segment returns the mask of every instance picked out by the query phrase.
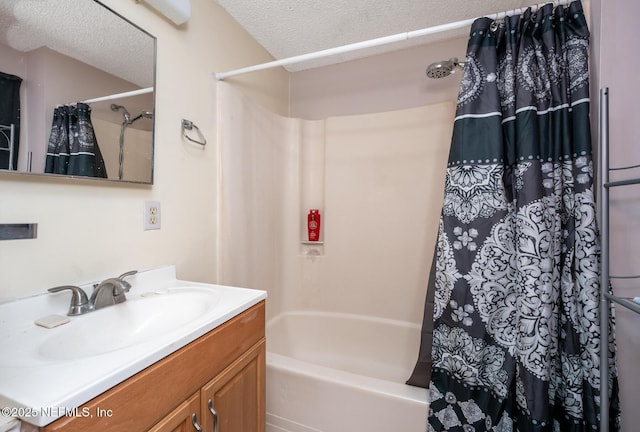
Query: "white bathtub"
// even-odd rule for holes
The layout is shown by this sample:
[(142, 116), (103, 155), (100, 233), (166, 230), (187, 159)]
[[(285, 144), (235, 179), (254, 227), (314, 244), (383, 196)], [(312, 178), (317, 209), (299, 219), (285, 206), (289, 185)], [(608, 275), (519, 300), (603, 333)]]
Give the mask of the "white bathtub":
[(267, 358), (266, 389), (267, 432), (425, 432), (428, 407), (427, 390), (403, 384), (411, 373), (416, 359), (420, 336), (420, 327), (414, 324), (363, 316), (321, 312), (298, 311), (280, 314), (267, 322)]

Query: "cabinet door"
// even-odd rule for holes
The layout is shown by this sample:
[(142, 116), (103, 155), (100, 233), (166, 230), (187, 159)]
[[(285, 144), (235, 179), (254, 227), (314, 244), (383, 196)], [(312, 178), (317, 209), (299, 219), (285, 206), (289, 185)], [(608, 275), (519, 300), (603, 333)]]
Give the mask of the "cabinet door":
[(191, 432), (201, 430), (203, 428), (197, 429), (194, 424), (194, 420), (199, 423), (201, 418), (200, 413), (200, 393), (198, 392), (181, 404), (169, 414), (149, 430), (149, 432)]
[[(263, 339), (251, 348), (202, 388), (201, 405), (201, 410), (203, 418), (203, 427), (205, 431), (226, 432), (264, 432), (265, 428), (265, 341)], [(216, 420), (218, 428), (214, 428)]]

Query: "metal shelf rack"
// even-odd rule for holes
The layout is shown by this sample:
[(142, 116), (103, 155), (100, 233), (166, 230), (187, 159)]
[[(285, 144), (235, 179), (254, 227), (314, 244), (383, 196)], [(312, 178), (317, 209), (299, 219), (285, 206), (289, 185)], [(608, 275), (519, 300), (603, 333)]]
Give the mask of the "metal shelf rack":
[(1, 167), (0, 168), (12, 170), (13, 166), (14, 140), (15, 142), (15, 127), (14, 123), (9, 125), (0, 125), (0, 133), (2, 138), (0, 141), (0, 151), (8, 152), (8, 159), (9, 163), (7, 168)]
[(613, 295), (610, 289), (612, 279), (640, 279), (640, 276), (611, 276), (610, 271), (610, 252), (609, 193), (611, 188), (640, 184), (640, 178), (633, 178), (617, 181), (609, 181), (610, 172), (616, 170), (626, 170), (640, 167), (639, 165), (616, 168), (611, 168), (609, 162), (609, 88), (605, 87), (600, 90), (599, 111), (599, 151), (600, 191), (599, 204), (601, 243), (601, 285), (600, 316), (601, 324), (600, 345), (601, 349), (600, 362), (601, 383), (600, 408), (600, 432), (609, 432), (609, 401), (610, 397), (608, 384), (609, 378), (608, 340), (610, 331), (609, 324), (611, 305), (613, 303), (640, 314), (640, 305), (632, 299)]

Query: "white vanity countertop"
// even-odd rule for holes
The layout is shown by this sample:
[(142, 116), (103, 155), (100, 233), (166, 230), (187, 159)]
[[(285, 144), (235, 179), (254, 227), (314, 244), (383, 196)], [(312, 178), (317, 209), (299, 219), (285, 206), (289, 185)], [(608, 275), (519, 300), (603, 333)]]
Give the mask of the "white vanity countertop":
[[(189, 343), (268, 297), (266, 291), (177, 280), (173, 265), (139, 273), (126, 279), (132, 286), (124, 303), (70, 318), (69, 323), (50, 329), (35, 325), (33, 321), (51, 314), (66, 316), (71, 297), (70, 291), (53, 294), (47, 293), (0, 304), (0, 406), (3, 417), (17, 417), (30, 424), (43, 426), (65, 415), (88, 416), (97, 414), (76, 410), (79, 406)], [(127, 314), (119, 315), (122, 305), (138, 310), (135, 321)], [(139, 313), (157, 305), (160, 313)], [(91, 285), (81, 287), (90, 295)], [(130, 327), (137, 331), (127, 332)]]

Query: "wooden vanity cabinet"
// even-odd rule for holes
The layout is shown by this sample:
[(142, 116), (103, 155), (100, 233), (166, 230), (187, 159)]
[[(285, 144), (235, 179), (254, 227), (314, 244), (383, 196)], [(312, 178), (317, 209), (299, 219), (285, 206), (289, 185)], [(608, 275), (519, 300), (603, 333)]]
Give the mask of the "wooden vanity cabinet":
[(193, 413), (203, 431), (214, 432), (213, 416), (209, 408), (210, 400), (218, 416), (218, 432), (265, 432), (265, 302), (261, 302), (182, 348), (98, 396), (79, 408), (78, 412), (89, 412), (91, 416), (63, 417), (42, 428), (42, 432), (98, 431), (105, 432), (142, 432), (146, 431), (161, 432), (196, 431), (193, 422)]
[[(264, 382), (265, 346), (264, 340), (255, 345), (200, 390), (149, 430), (149, 432), (185, 432), (197, 430), (193, 424), (195, 420), (201, 427), (203, 431), (238, 432), (265, 432), (265, 415)], [(215, 421), (219, 423), (215, 429)]]

